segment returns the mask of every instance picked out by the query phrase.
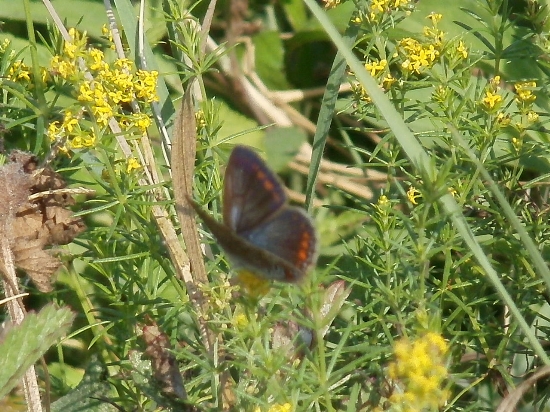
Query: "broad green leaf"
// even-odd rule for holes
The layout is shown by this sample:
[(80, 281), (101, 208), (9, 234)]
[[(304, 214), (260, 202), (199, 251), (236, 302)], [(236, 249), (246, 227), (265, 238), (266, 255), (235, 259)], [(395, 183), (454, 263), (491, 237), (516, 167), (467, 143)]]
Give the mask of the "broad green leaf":
[(54, 402), (51, 406), (51, 412), (75, 412), (86, 411), (109, 412), (120, 410), (107, 401), (111, 398), (109, 395), (109, 386), (106, 382), (107, 371), (103, 367), (98, 361), (92, 361), (87, 368), (84, 378), (76, 388), (63, 397)]
[(0, 346), (0, 387), (0, 399), (7, 395), (19, 382), (27, 370), (31, 366), (54, 344), (67, 333), (73, 321), (74, 316), (70, 310), (65, 308), (59, 309), (51, 305), (44, 307), (38, 314), (29, 313), (23, 322), (9, 331), (4, 341)]

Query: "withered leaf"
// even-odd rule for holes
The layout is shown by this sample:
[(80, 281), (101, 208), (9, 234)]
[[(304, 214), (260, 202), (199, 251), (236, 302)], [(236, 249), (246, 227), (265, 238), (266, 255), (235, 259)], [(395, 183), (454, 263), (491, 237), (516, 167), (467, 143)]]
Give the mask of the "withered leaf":
[(20, 269), (26, 272), (28, 276), (32, 279), (37, 288), (42, 292), (48, 292), (52, 291), (51, 278), (61, 264), (60, 260), (49, 253), (43, 250), (43, 239), (33, 239), (22, 241), (20, 237), (15, 243), (12, 249), (16, 260), (15, 264)]
[[(86, 229), (82, 220), (74, 217), (71, 211), (66, 208), (75, 202), (69, 194), (56, 194), (54, 190), (63, 189), (66, 185), (61, 176), (49, 168), (39, 169), (36, 157), (31, 154), (15, 150), (9, 157), (12, 162), (0, 168), (0, 228), (0, 236), (8, 240), (16, 267), (26, 272), (41, 292), (51, 291), (52, 276), (62, 263), (48, 251), (43, 250), (46, 246), (70, 243), (79, 234)], [(5, 255), (0, 262), (0, 270), (6, 273)], [(40, 194), (29, 201), (29, 195)]]
[(145, 352), (151, 360), (153, 372), (156, 379), (161, 383), (164, 393), (182, 399), (186, 399), (186, 393), (183, 383), (183, 379), (179, 370), (177, 362), (174, 355), (170, 351), (171, 346), (167, 335), (161, 331), (157, 325), (153, 323), (154, 325), (144, 326), (142, 336), (147, 346)]

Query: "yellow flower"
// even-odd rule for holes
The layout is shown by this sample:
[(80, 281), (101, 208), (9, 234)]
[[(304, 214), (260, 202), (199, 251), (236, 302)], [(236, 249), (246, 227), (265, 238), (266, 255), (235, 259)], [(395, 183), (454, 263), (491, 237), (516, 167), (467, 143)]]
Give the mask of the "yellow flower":
[(423, 45), (415, 39), (409, 38), (404, 38), (399, 43), (404, 60), (401, 64), (404, 70), (413, 72), (420, 74), (422, 69), (426, 67), (431, 67), (435, 60), (439, 55), (439, 51), (434, 44)]
[(49, 124), (47, 134), (51, 142), (53, 142), (61, 138), (62, 134), (62, 130), (58, 121), (56, 121)]
[(85, 50), (87, 42), (87, 37), (86, 32), (80, 33), (74, 28), (69, 28), (69, 34), (72, 40), (64, 43), (63, 52), (64, 56), (69, 58), (69, 60), (74, 62), (77, 56), (82, 56)]
[(73, 43), (69, 42), (65, 42), (64, 47), (64, 54), (68, 56), (69, 58), (74, 59), (76, 58), (77, 46)]
[(375, 77), (377, 74), (385, 69), (387, 65), (387, 61), (388, 60), (384, 59), (377, 62), (367, 62), (365, 65), (365, 69), (369, 71), (371, 75), (371, 76)]
[(417, 199), (422, 197), (421, 193), (413, 186), (412, 186), (408, 189), (407, 194), (407, 196), (409, 200), (413, 205), (417, 205), (418, 204)]
[(370, 7), (372, 13), (383, 13), (385, 10), (386, 5), (387, 7), (387, 1), (385, 0), (373, 0)]
[(442, 103), (446, 101), (449, 96), (450, 92), (449, 88), (445, 87), (441, 85), (438, 85), (432, 94), (432, 98), (437, 102)]
[(449, 348), (447, 343), (443, 337), (439, 334), (432, 332), (428, 332), (424, 337), (432, 347), (431, 349), (437, 351), (442, 354), (444, 355), (448, 353)]
[(425, 64), (428, 65), (434, 62), (435, 60), (439, 55), (439, 51), (435, 49), (434, 45), (429, 45), (422, 50), (423, 54), (428, 61), (429, 62)]
[(201, 109), (200, 109), (195, 112), (195, 118), (197, 130), (198, 131), (205, 128), (207, 126), (207, 122), (206, 120), (204, 111)]
[(390, 74), (388, 74), (383, 78), (382, 83), (382, 85), (385, 90), (389, 90), (392, 85), (398, 80)]
[(113, 117), (114, 113), (112, 107), (109, 105), (104, 103), (100, 106), (101, 105), (96, 105), (92, 108), (92, 112), (96, 119), (96, 120), (100, 125), (105, 126), (107, 125), (111, 117)]
[(381, 217), (387, 217), (391, 208), (391, 204), (389, 200), (386, 195), (381, 195), (378, 200), (376, 204), (373, 204), (373, 206), (378, 212)]
[(436, 25), (442, 18), (443, 17), (442, 14), (438, 13), (431, 12), (427, 17), (427, 18), (431, 20), (433, 25)]
[(9, 39), (5, 38), (0, 44), (0, 53), (5, 53), (8, 49), (11, 43), (11, 42)]
[(130, 116), (128, 116), (129, 124), (134, 126), (138, 128), (141, 134), (146, 132), (148, 127), (152, 124), (152, 122), (150, 118), (147, 114), (143, 113), (137, 113)]
[(141, 169), (142, 166), (141, 165), (137, 159), (133, 157), (131, 157), (127, 159), (127, 173), (129, 173), (133, 170), (137, 170)]
[(63, 128), (64, 128), (69, 132), (73, 132), (73, 131), (78, 124), (78, 119), (72, 116), (72, 112), (70, 111), (66, 111), (65, 114), (63, 124)]
[(485, 95), (485, 96), (482, 101), (483, 105), (488, 109), (492, 109), (496, 107), (501, 103), (503, 99), (501, 95), (492, 92), (488, 90)]
[(87, 53), (90, 59), (89, 66), (91, 70), (97, 71), (107, 68), (104, 66), (108, 66), (108, 65), (104, 60), (104, 55), (102, 51), (98, 49), (94, 48), (90, 48)]
[(468, 50), (463, 41), (461, 39), (458, 44), (456, 49), (459, 55), (461, 55), (465, 60), (468, 56)]
[(284, 404), (275, 404), (271, 406), (268, 410), (268, 412), (292, 412), (293, 409), (291, 404), (290, 403), (286, 403)]
[(121, 90), (117, 90), (113, 91), (109, 91), (107, 94), (107, 95), (112, 102), (116, 105), (120, 103), (121, 102), (126, 101), (126, 97), (123, 94)]
[(95, 131), (92, 129), (83, 139), (83, 143), (84, 147), (94, 147), (97, 139), (96, 138)]
[(92, 102), (94, 99), (93, 94), (94, 94), (89, 81), (85, 81), (80, 85), (78, 99), (79, 101), (83, 101)]
[(95, 133), (93, 131), (89, 132), (83, 131), (79, 131), (78, 134), (69, 137), (70, 143), (70, 147), (73, 149), (81, 149), (87, 147), (91, 147), (95, 145), (96, 139)]
[(409, 2), (409, 0), (372, 0), (368, 12), (369, 17), (372, 21), (376, 21), (380, 19), (385, 15), (388, 15), (402, 7), (406, 6)]
[(249, 324), (248, 319), (244, 313), (239, 313), (234, 316), (232, 322), (239, 330), (241, 330), (245, 329), (248, 324)]
[(50, 67), (54, 75), (56, 74), (60, 76), (65, 79), (70, 78), (75, 75), (76, 71), (76, 66), (74, 62), (70, 62), (63, 60), (61, 56), (56, 55), (52, 59), (50, 63)]
[(10, 80), (15, 81), (21, 80), (30, 81), (30, 68), (24, 64), (21, 60), (16, 60), (18, 61), (14, 61), (10, 68), (8, 76)]
[(389, 204), (389, 200), (386, 195), (381, 195), (379, 199), (378, 200), (378, 205), (381, 206), (385, 206)]

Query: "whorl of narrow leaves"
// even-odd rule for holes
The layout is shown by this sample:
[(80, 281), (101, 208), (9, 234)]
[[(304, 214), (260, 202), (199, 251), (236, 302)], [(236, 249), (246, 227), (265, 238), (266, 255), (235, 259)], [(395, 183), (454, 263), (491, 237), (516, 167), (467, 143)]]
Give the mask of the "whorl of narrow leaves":
[[(51, 277), (61, 264), (59, 260), (43, 249), (49, 245), (69, 243), (86, 228), (81, 219), (73, 217), (71, 211), (66, 208), (74, 202), (72, 198), (66, 194), (56, 194), (50, 191), (66, 188), (65, 182), (55, 171), (45, 168), (37, 171), (37, 159), (30, 154), (16, 151), (12, 153), (9, 163), (0, 168), (0, 228), (0, 236), (7, 240), (14, 257), (16, 267), (26, 272), (41, 292), (51, 291)], [(6, 274), (6, 266), (4, 260), (0, 258), (0, 270)], [(38, 193), (44, 193), (30, 201), (28, 196)]]
[(7, 395), (17, 384), (30, 366), (34, 364), (48, 349), (67, 333), (73, 321), (74, 317), (71, 311), (65, 308), (57, 309), (52, 304), (43, 308), (38, 314), (30, 313), (21, 324), (12, 328), (8, 331), (4, 340), (0, 345), (0, 395), (0, 399)]

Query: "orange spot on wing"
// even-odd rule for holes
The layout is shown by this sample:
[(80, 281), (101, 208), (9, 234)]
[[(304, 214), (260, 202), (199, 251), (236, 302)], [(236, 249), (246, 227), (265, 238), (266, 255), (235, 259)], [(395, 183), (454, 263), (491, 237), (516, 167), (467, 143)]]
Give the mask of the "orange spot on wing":
[(301, 267), (305, 266), (304, 264), (309, 260), (311, 256), (311, 252), (312, 236), (308, 231), (304, 231), (301, 236), (299, 244), (299, 248), (296, 261), (297, 266)]

